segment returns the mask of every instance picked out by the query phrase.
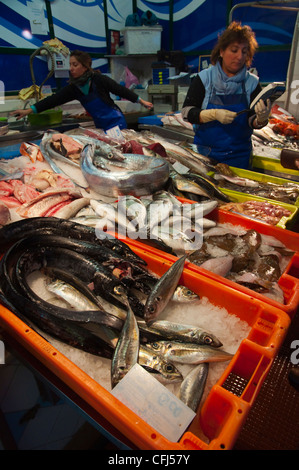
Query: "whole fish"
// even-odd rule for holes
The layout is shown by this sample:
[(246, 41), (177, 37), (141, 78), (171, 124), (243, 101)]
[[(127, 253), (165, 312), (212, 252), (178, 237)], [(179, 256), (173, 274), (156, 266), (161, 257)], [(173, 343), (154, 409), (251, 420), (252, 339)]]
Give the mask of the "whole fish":
[[(103, 310), (106, 310), (107, 305), (104, 305), (88, 286), (77, 277), (58, 267), (53, 267), (45, 266), (40, 270), (48, 277), (48, 282), (47, 286), (49, 289), (49, 284), (54, 281), (58, 284), (52, 286), (52, 292), (68, 301), (72, 306), (77, 308), (78, 304), (78, 297), (79, 299), (79, 304), (86, 308), (89, 304), (91, 310), (95, 310), (95, 306)], [(72, 288), (73, 290), (68, 290), (68, 287)], [(115, 315), (122, 319), (119, 315)]]
[(167, 383), (171, 383), (178, 382), (183, 380), (183, 376), (175, 366), (170, 362), (163, 359), (157, 355), (151, 350), (144, 345), (140, 344), (139, 350), (138, 363), (150, 372), (158, 374), (159, 378), (163, 380), (163, 382)]
[(203, 189), (209, 196), (209, 198), (216, 198), (222, 201), (226, 202), (230, 202), (230, 198), (225, 194), (218, 188), (216, 182), (202, 175), (193, 173), (189, 173), (182, 175), (182, 176), (191, 182), (193, 182)]
[(161, 201), (153, 201), (146, 207), (147, 217), (147, 229), (151, 234), (156, 226), (160, 225), (173, 214), (174, 207), (172, 201), (169, 199)]
[[(148, 133), (145, 135), (144, 133), (141, 139), (147, 137), (146, 144), (158, 142), (163, 146), (167, 153), (168, 157), (176, 160), (192, 170), (201, 174), (206, 174), (213, 169), (212, 165), (203, 159), (201, 159), (196, 155), (184, 146), (171, 142), (165, 139), (158, 135), (152, 133)], [(137, 138), (138, 142), (139, 140), (138, 136)]]
[(180, 256), (187, 252), (196, 250), (200, 248), (202, 244), (202, 233), (197, 231), (192, 233), (192, 240), (189, 235), (183, 232), (174, 228), (176, 227), (170, 227), (166, 225), (161, 227), (159, 226), (154, 227), (151, 233), (151, 237), (156, 238), (161, 241), (167, 246), (171, 248), (172, 252), (178, 256)]
[(215, 335), (206, 331), (199, 327), (195, 327), (191, 325), (188, 325), (167, 321), (160, 320), (153, 322), (149, 327), (144, 320), (139, 320), (138, 324), (140, 332), (144, 336), (148, 338), (153, 337), (158, 340), (169, 339), (174, 341), (185, 342), (203, 345), (209, 345), (216, 348), (221, 347), (222, 344)]
[(185, 262), (187, 255), (184, 255), (176, 261), (162, 276), (156, 283), (153, 288), (146, 301), (144, 309), (144, 318), (147, 323), (153, 322), (160, 314), (165, 308), (168, 303), (172, 297), (183, 271)]
[(120, 232), (125, 235), (131, 232), (135, 232), (135, 227), (133, 223), (127, 217), (125, 212), (124, 214), (121, 210), (117, 210), (112, 204), (106, 203), (102, 201), (98, 201), (94, 199), (90, 199), (90, 204), (98, 216), (102, 218), (104, 223), (111, 222), (111, 227), (116, 231)]
[(111, 366), (111, 385), (113, 389), (117, 384), (126, 374), (131, 368), (134, 365), (138, 362), (139, 350), (139, 331), (135, 315), (128, 304), (127, 316), (119, 336), (116, 347), (113, 354)]
[(137, 171), (120, 170), (108, 172), (97, 168), (93, 163), (93, 158), (95, 149), (95, 145), (86, 145), (82, 151), (80, 164), (83, 175), (90, 186), (96, 193), (111, 197), (130, 194), (135, 196), (148, 195), (164, 186), (169, 176), (169, 170), (168, 163), (161, 158), (151, 158), (143, 155), (131, 154), (125, 154), (125, 162), (129, 165), (131, 160), (135, 166), (138, 160), (142, 165), (141, 169)]
[(131, 195), (121, 196), (117, 202), (117, 207), (118, 211), (125, 214), (127, 218), (131, 221), (138, 231), (139, 231), (146, 226), (147, 217), (147, 213), (146, 208), (142, 201), (138, 198)]
[(96, 310), (99, 306), (93, 302), (87, 297), (86, 297), (77, 289), (71, 285), (59, 279), (54, 279), (52, 280), (48, 280), (46, 284), (47, 289), (58, 297), (66, 301), (72, 307), (76, 310)]
[(232, 360), (233, 355), (219, 348), (214, 348), (208, 345), (199, 345), (195, 344), (161, 340), (150, 343), (146, 343), (145, 345), (163, 357), (171, 361), (183, 364), (198, 364), (204, 362), (220, 362)]
[(199, 405), (202, 398), (206, 383), (208, 375), (209, 367), (209, 363), (201, 363), (191, 369), (182, 382), (179, 391), (178, 397), (182, 401), (195, 412), (197, 411)]
[(204, 188), (200, 186), (195, 182), (186, 178), (185, 176), (181, 175), (172, 169), (169, 175), (174, 185), (179, 191), (184, 192), (193, 193), (200, 196), (210, 199), (212, 195), (210, 191), (210, 193)]
[[(95, 311), (99, 309), (99, 304), (98, 299), (94, 302), (90, 300), (90, 295), (86, 296), (79, 290), (72, 285), (60, 279), (56, 279), (48, 280), (46, 286), (49, 292), (53, 293), (57, 298), (62, 299), (67, 302), (70, 306), (76, 310), (81, 311)], [(100, 333), (114, 348), (115, 344), (115, 335), (111, 329), (105, 326), (105, 324), (95, 327), (91, 321), (91, 326), (89, 323), (85, 326), (95, 332)], [(98, 298), (94, 295), (95, 299)]]

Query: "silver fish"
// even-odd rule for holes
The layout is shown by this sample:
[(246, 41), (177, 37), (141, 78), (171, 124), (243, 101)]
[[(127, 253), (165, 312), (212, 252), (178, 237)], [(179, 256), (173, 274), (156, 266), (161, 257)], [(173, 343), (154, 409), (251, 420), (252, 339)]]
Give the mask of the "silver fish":
[[(123, 153), (109, 144), (104, 142), (98, 141), (96, 141), (95, 146), (95, 151), (94, 158), (98, 155), (102, 156), (110, 160), (114, 159), (118, 161), (122, 161), (126, 159)], [(81, 137), (79, 137), (80, 141)]]
[(175, 341), (198, 344), (203, 345), (209, 345), (213, 347), (217, 348), (222, 346), (222, 344), (215, 335), (206, 331), (201, 328), (190, 325), (186, 325), (165, 320), (153, 322), (149, 327), (145, 321), (139, 320), (138, 325), (140, 330), (146, 337), (146, 334), (151, 334), (163, 340), (169, 339)]
[(174, 185), (179, 191), (183, 192), (187, 192), (208, 198), (209, 199), (211, 198), (211, 194), (210, 194), (203, 188), (198, 185), (198, 184), (191, 180), (189, 180), (175, 171), (171, 170), (170, 173), (170, 178), (171, 178)]
[(144, 318), (147, 323), (154, 321), (160, 314), (165, 308), (168, 303), (172, 297), (183, 271), (185, 262), (187, 255), (184, 255), (176, 261), (163, 275), (157, 282), (154, 286), (147, 299), (145, 304), (144, 311)]
[(139, 231), (146, 226), (147, 218), (147, 212), (145, 206), (141, 200), (131, 195), (121, 196), (118, 201), (117, 204), (118, 211), (125, 214), (126, 216), (132, 223)]
[(138, 359), (138, 363), (146, 369), (159, 375), (159, 379), (161, 379), (166, 383), (172, 383), (184, 380), (183, 379), (183, 376), (174, 365), (170, 362), (165, 360), (143, 345), (140, 345)]
[(206, 174), (214, 168), (209, 164), (204, 158), (200, 158), (200, 154), (196, 155), (191, 151), (184, 146), (168, 141), (170, 140), (165, 139), (158, 135), (152, 134), (147, 134), (148, 138), (150, 137), (151, 143), (158, 142), (164, 147), (166, 151), (168, 156), (176, 160), (192, 170), (201, 174)]
[(101, 222), (100, 216), (102, 218), (102, 222), (106, 223), (111, 222), (110, 227), (116, 229), (120, 232), (122, 229), (122, 233), (131, 232), (135, 232), (135, 226), (127, 217), (122, 211), (118, 211), (112, 204), (106, 203), (102, 201), (98, 201), (94, 199), (90, 199), (90, 204), (99, 218), (98, 222)]
[(154, 228), (162, 223), (167, 219), (173, 214), (173, 209), (174, 207), (172, 202), (170, 199), (166, 199), (162, 201), (153, 201), (146, 207), (147, 215), (147, 221), (148, 231), (152, 232)]
[(208, 374), (209, 367), (209, 363), (201, 363), (191, 369), (191, 370), (186, 376), (181, 384), (178, 397), (182, 401), (190, 408), (195, 412), (197, 411), (199, 405), (202, 398), (206, 383)]
[(82, 172), (86, 180), (94, 191), (107, 197), (116, 197), (129, 194), (136, 196), (146, 195), (150, 194), (164, 186), (169, 176), (169, 170), (168, 163), (161, 158), (151, 158), (143, 155), (131, 154), (125, 154), (125, 161), (129, 167), (130, 162), (136, 163), (137, 161), (142, 163), (142, 168), (138, 171), (118, 170), (109, 172), (97, 168), (93, 163), (93, 159), (95, 147), (93, 144), (85, 146), (81, 154), (81, 161), (80, 163)]
[(154, 227), (151, 233), (152, 238), (156, 238), (172, 249), (175, 253), (179, 256), (186, 253), (186, 252), (193, 251), (200, 248), (202, 245), (202, 234), (197, 231), (192, 233), (192, 239), (189, 234), (185, 234), (184, 232), (175, 229), (175, 227), (171, 227), (167, 226), (162, 227), (158, 226)]
[(223, 350), (206, 345), (201, 345), (171, 341), (164, 341), (163, 340), (145, 344), (145, 345), (166, 359), (175, 362), (183, 364), (198, 364), (204, 362), (220, 362), (232, 360), (233, 355)]
[(59, 279), (50, 279), (46, 284), (47, 289), (58, 297), (64, 300), (71, 306), (75, 309), (80, 311), (81, 310), (99, 310), (99, 304), (97, 304), (85, 296), (77, 289), (73, 286)]
[(139, 351), (139, 330), (135, 316), (128, 303), (127, 316), (120, 334), (113, 354), (111, 366), (111, 383), (113, 389), (117, 384), (138, 361)]
[[(93, 296), (92, 291), (88, 292), (88, 297), (84, 295), (85, 294), (72, 285), (66, 282), (59, 279), (51, 279), (49, 278), (46, 284), (47, 289), (52, 293), (58, 298), (62, 299), (70, 305), (74, 310), (83, 311), (96, 311), (100, 308), (103, 308), (97, 297)], [(103, 325), (99, 325), (95, 326), (86, 324), (84, 327), (101, 335), (114, 348), (116, 345), (117, 338), (112, 330), (108, 328)], [(94, 297), (94, 300), (91, 299)]]

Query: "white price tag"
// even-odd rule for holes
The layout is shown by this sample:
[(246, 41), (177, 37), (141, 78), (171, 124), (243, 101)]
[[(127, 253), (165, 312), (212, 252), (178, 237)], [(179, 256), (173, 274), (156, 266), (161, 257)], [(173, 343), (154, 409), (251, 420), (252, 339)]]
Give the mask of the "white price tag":
[(178, 441), (181, 436), (194, 418), (196, 414), (148, 372), (138, 364), (135, 364), (120, 382), (114, 388), (111, 393), (129, 408), (161, 434), (170, 441), (174, 442)]
[(116, 126), (111, 128), (106, 131), (106, 134), (112, 138), (119, 140), (124, 140), (124, 138), (120, 129), (119, 126)]

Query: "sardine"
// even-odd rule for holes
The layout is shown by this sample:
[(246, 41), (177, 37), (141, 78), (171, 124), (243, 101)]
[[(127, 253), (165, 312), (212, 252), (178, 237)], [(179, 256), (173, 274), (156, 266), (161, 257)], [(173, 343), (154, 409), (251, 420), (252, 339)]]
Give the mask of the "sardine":
[(163, 359), (145, 346), (141, 344), (139, 350), (138, 363), (150, 372), (157, 374), (159, 379), (161, 379), (166, 383), (173, 383), (178, 382), (183, 380), (183, 376), (175, 366), (170, 362)]
[(135, 315), (128, 304), (127, 316), (119, 336), (117, 344), (113, 354), (111, 369), (111, 385), (113, 389), (117, 384), (126, 374), (131, 368), (134, 365), (138, 362), (139, 350), (139, 331)]
[(182, 382), (179, 391), (179, 399), (181, 400), (189, 407), (195, 412), (196, 412), (201, 401), (207, 380), (209, 368), (209, 363), (201, 363), (191, 369)]
[(184, 255), (176, 261), (163, 275), (157, 282), (153, 288), (146, 301), (144, 312), (144, 318), (147, 323), (153, 322), (160, 314), (165, 308), (168, 303), (172, 297), (183, 271), (185, 262), (187, 255)]
[(201, 345), (209, 345), (215, 348), (221, 347), (222, 344), (215, 335), (202, 329), (203, 328), (167, 321), (160, 320), (153, 322), (149, 327), (144, 320), (139, 320), (138, 323), (139, 328), (142, 335), (147, 338), (151, 338), (155, 337), (157, 339), (164, 340), (169, 339), (175, 341), (198, 344)]
[(70, 284), (67, 283), (62, 280), (55, 278), (57, 279), (50, 279), (46, 284), (47, 289), (58, 297), (66, 301), (70, 306), (76, 310), (96, 310), (99, 306), (93, 302), (88, 298), (84, 296), (81, 292)]
[(208, 345), (201, 345), (171, 341), (165, 341), (161, 340), (150, 343), (146, 343), (145, 345), (163, 357), (171, 361), (183, 364), (198, 364), (204, 362), (220, 362), (232, 360), (233, 355), (219, 348), (214, 348)]

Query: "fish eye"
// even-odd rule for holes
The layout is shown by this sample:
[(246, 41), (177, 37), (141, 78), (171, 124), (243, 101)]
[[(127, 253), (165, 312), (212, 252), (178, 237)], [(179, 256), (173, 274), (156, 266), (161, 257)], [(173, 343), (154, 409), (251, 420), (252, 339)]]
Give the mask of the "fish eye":
[(157, 350), (158, 348), (159, 350), (159, 344), (155, 342), (151, 343), (152, 348)]
[(204, 343), (207, 344), (211, 344), (212, 343), (212, 339), (208, 336), (207, 335), (204, 339)]
[(152, 304), (149, 308), (150, 313), (154, 313), (156, 311), (156, 307), (153, 305)]
[(175, 372), (174, 371), (174, 366), (170, 364), (166, 364), (164, 367), (165, 371), (169, 373)]

